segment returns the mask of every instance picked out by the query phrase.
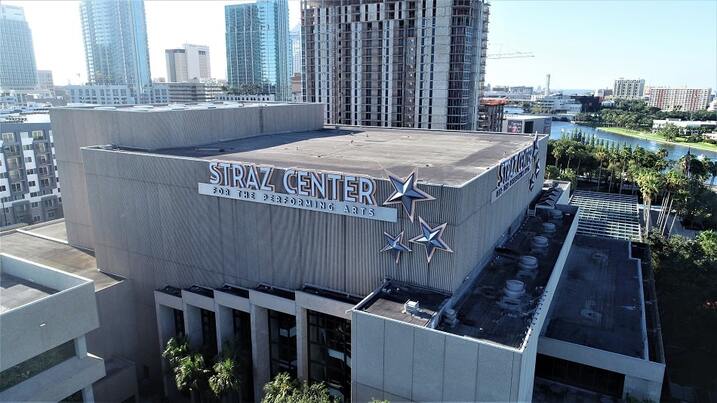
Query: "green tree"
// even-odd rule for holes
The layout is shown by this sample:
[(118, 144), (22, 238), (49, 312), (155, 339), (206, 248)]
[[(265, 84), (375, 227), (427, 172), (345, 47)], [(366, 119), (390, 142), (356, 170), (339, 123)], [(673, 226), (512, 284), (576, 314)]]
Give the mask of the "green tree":
[(709, 260), (717, 261), (717, 232), (710, 230), (705, 230), (697, 234), (696, 240), (704, 253), (705, 257)]
[(181, 391), (189, 391), (193, 403), (201, 402), (201, 392), (206, 389), (207, 383), (211, 372), (206, 366), (204, 357), (199, 353), (193, 353), (180, 359), (174, 370), (176, 387)]
[(654, 198), (660, 191), (663, 181), (662, 175), (657, 171), (644, 169), (636, 174), (635, 179), (642, 195), (643, 199), (645, 225), (646, 233), (649, 234), (651, 225), (651, 205)]
[(220, 398), (238, 394), (240, 387), (240, 383), (239, 366), (233, 357), (224, 357), (214, 364), (213, 368), (213, 372), (208, 381), (210, 388), (215, 395)]
[(663, 137), (669, 141), (673, 141), (682, 134), (679, 128), (672, 124), (667, 124), (662, 128), (657, 131), (657, 134)]
[(265, 395), (262, 401), (264, 403), (335, 403), (335, 400), (330, 395), (326, 386), (323, 382), (315, 383), (310, 385), (306, 382), (300, 383), (295, 380), (287, 373), (280, 373), (272, 380), (264, 386)]
[(173, 337), (168, 340), (162, 353), (163, 357), (168, 360), (171, 368), (176, 367), (179, 363), (181, 359), (189, 355), (189, 347), (188, 340), (184, 337)]

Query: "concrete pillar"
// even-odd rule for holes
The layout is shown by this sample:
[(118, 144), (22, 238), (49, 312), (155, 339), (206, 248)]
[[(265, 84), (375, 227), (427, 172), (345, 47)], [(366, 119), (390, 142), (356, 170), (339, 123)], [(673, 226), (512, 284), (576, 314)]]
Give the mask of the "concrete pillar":
[(308, 380), (309, 373), (308, 372), (308, 337), (309, 339), (308, 330), (308, 323), (307, 310), (297, 305), (296, 310), (297, 343), (297, 376), (299, 380)]
[(86, 339), (84, 335), (74, 339), (74, 344), (75, 354), (78, 358), (82, 359), (86, 357), (87, 355), (87, 350)]
[(88, 403), (94, 403), (94, 396), (92, 387), (91, 385), (81, 390), (83, 391), (82, 392), (82, 396), (83, 402)]
[(269, 334), (268, 309), (252, 304), (250, 313), (251, 318), (252, 351), (253, 361), (253, 372), (255, 388), (255, 401), (260, 402), (263, 395), (263, 387), (270, 379), (270, 351)]
[(203, 341), (202, 338), (202, 329), (200, 308), (188, 304), (184, 304), (185, 331), (191, 348), (197, 349), (201, 347)]

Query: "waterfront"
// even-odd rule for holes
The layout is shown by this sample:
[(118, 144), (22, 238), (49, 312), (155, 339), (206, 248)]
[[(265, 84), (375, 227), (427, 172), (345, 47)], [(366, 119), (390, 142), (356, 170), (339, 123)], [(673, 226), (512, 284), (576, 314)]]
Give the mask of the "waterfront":
[[(639, 146), (651, 151), (657, 151), (662, 148), (667, 149), (669, 160), (677, 160), (686, 154), (688, 150), (687, 146), (668, 144), (616, 134), (604, 131), (588, 126), (580, 125), (569, 122), (557, 121), (552, 122), (550, 137), (552, 139), (560, 139), (562, 135), (570, 133), (575, 129), (580, 129), (586, 137), (592, 136), (621, 144), (629, 145), (633, 147)], [(710, 151), (692, 149), (691, 153), (696, 156), (703, 155), (713, 160), (717, 160), (717, 153)]]

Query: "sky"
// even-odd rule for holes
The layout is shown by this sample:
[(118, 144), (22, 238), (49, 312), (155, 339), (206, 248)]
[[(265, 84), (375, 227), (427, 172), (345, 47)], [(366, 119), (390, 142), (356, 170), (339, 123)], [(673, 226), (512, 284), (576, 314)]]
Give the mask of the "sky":
[[(590, 89), (611, 87), (615, 78), (644, 78), (647, 85), (689, 86), (717, 88), (717, 0), (552, 0), (495, 0), (491, 2), (488, 54), (526, 52), (534, 54), (532, 58), (488, 59), (486, 69), (486, 82), (495, 85), (543, 85), (547, 73), (551, 73), (551, 89)], [(224, 26), (224, 5), (242, 2), (213, 0), (195, 1), (145, 0), (152, 78), (166, 77), (164, 49), (178, 47), (185, 42), (210, 46), (212, 77), (226, 78)], [(52, 69), (56, 85), (77, 84), (86, 82), (86, 71), (78, 1), (22, 1), (0, 0), (5, 4), (19, 5), (25, 8), (26, 17), (31, 27), (38, 69)], [(289, 0), (290, 28), (299, 25), (300, 0)]]

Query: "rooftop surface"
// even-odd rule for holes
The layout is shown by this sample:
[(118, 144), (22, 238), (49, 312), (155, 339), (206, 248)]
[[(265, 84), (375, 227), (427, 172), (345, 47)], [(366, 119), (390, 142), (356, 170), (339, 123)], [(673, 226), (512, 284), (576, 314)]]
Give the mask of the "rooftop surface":
[(198, 147), (175, 148), (152, 151), (159, 154), (199, 158), (210, 160), (215, 159), (269, 165), (279, 168), (290, 168), (299, 167), (326, 171), (347, 172), (381, 178), (386, 177), (386, 171), (401, 173), (419, 168), (419, 178), (426, 183), (459, 186), (479, 175), (509, 156), (532, 144), (532, 136), (511, 135), (492, 133), (473, 134), (432, 130), (394, 129), (384, 129), (372, 127), (341, 127), (314, 131), (267, 135), (209, 144)]
[[(398, 282), (392, 281), (383, 286), (379, 292), (372, 298), (362, 305), (359, 309), (377, 315), (420, 326), (426, 326), (437, 312), (444, 301), (448, 299), (450, 295), (443, 293), (405, 284)], [(408, 313), (404, 311), (404, 305), (408, 300), (419, 302), (420, 312), (416, 313)]]
[(122, 281), (122, 278), (98, 270), (96, 260), (93, 252), (75, 248), (65, 243), (54, 240), (47, 239), (32, 234), (36, 232), (40, 235), (47, 234), (52, 234), (59, 237), (65, 232), (60, 228), (64, 226), (64, 221), (48, 223), (48, 228), (41, 225), (30, 228), (25, 227), (24, 232), (10, 231), (0, 234), (0, 243), (2, 252), (63, 271), (77, 275), (94, 281), (95, 290), (98, 291)]
[(292, 104), (289, 102), (283, 102), (235, 101), (216, 101), (214, 102), (188, 103), (186, 104), (174, 103), (159, 105), (121, 105), (113, 106), (90, 104), (71, 104), (67, 106), (60, 107), (55, 109), (92, 110), (110, 110), (114, 111), (143, 113), (152, 112), (166, 112), (186, 110), (228, 109), (236, 108), (257, 107), (263, 107), (273, 105), (283, 105)]
[[(571, 226), (575, 218), (575, 209), (569, 206), (560, 206), (560, 218), (551, 215), (552, 210), (538, 210), (538, 215), (527, 217), (517, 232), (497, 251), (492, 261), (481, 271), (454, 308), (458, 322), (453, 326), (445, 322), (441, 324), (440, 330), (459, 335), (488, 340), (515, 348), (521, 348), (525, 339), (532, 320), (554, 268)], [(541, 236), (546, 246), (536, 247), (535, 236)], [(530, 264), (521, 266), (526, 256)], [(551, 227), (551, 231), (546, 231), (544, 225)]]
[(33, 282), (29, 280), (3, 273), (0, 273), (0, 313), (4, 312), (8, 310), (22, 306), (57, 292), (58, 291)]
[(644, 358), (645, 345), (643, 335), (642, 296), (639, 273), (639, 260), (629, 258), (630, 242), (621, 240), (599, 239), (576, 235), (551, 307), (551, 312), (544, 335), (548, 337), (633, 357)]

